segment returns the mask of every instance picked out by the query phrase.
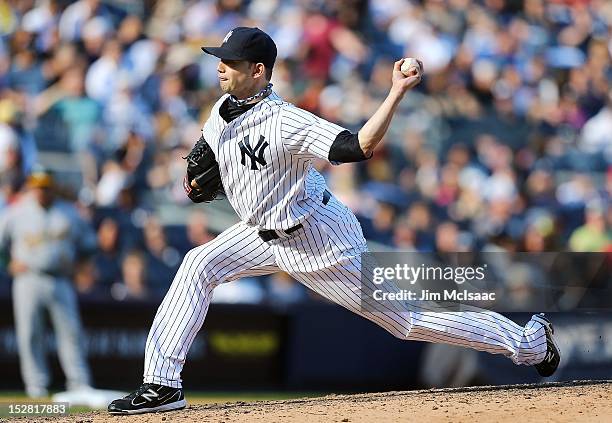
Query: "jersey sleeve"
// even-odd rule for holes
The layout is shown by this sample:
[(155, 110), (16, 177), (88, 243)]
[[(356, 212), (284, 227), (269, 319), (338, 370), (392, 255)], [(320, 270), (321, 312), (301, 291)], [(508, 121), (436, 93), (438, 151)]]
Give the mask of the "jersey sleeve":
[[(228, 96), (227, 94), (221, 97), (213, 106), (211, 109), (210, 115), (204, 124), (202, 130), (202, 134), (209, 145), (215, 153), (218, 151), (219, 137), (223, 129), (221, 119), (219, 114), (219, 110), (220, 106), (225, 100)], [(195, 139), (194, 144), (198, 141)]]
[(212, 114), (206, 121), (202, 129), (202, 134), (204, 138), (214, 151), (217, 151), (218, 141), (217, 137), (215, 134), (219, 131), (215, 131), (215, 127), (214, 120)]
[[(330, 162), (329, 154), (331, 147), (338, 135), (347, 129), (325, 120), (311, 113), (293, 106), (283, 108), (281, 115), (281, 136), (284, 147), (292, 154), (308, 156), (312, 158), (319, 158)], [(338, 164), (336, 161), (330, 163)]]

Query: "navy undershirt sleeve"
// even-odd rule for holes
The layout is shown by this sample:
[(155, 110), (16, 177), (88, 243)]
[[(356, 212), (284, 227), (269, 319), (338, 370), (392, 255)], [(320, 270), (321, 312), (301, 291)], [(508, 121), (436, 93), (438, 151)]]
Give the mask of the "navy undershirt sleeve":
[(354, 134), (347, 130), (346, 130), (339, 133), (333, 143), (330, 149), (328, 158), (330, 162), (344, 163), (357, 162), (369, 159), (371, 157), (366, 157), (359, 144), (358, 134)]

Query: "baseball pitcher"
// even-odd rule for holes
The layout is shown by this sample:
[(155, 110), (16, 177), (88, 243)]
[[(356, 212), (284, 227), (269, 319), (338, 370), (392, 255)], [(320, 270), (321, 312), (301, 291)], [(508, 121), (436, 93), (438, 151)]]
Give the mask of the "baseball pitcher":
[(323, 177), (312, 166), (313, 159), (323, 159), (335, 164), (368, 160), (387, 130), (395, 110), (407, 91), (421, 81), (422, 63), (402, 73), (403, 59), (394, 63), (391, 88), (386, 98), (374, 114), (356, 134), (286, 102), (273, 91), (270, 82), (277, 51), (274, 41), (258, 28), (238, 27), (228, 33), (220, 47), (204, 47), (203, 51), (219, 58), (218, 76), (223, 95), (216, 103), (203, 127), (202, 136), (187, 158), (187, 173), (184, 180), (185, 192), (195, 202), (208, 202), (223, 191), (241, 220), (213, 240), (188, 252), (155, 316), (146, 344), (143, 385), (127, 397), (113, 401), (107, 409), (114, 414), (131, 414), (184, 408), (186, 404), (181, 383), (181, 372), (190, 346), (203, 324), (215, 286), (238, 278), (284, 271), (315, 292), (379, 325), (400, 339), (452, 344), (508, 356), (515, 364), (533, 365), (542, 376), (551, 376), (561, 360), (554, 342), (552, 324), (541, 315), (536, 315), (523, 327), (494, 312), (433, 312), (411, 303), (380, 313), (364, 313), (360, 306), (362, 255), (367, 249), (360, 225), (352, 212), (328, 191)]

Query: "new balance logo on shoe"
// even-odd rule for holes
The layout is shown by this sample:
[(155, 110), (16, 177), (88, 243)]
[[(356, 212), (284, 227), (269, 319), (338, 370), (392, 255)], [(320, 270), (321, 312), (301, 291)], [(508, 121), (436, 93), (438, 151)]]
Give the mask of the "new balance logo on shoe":
[(132, 399), (132, 405), (137, 406), (139, 406), (145, 404), (146, 402), (150, 402), (154, 399), (159, 397), (159, 394), (155, 391), (151, 389), (150, 389), (145, 393), (141, 394), (140, 398), (143, 398), (145, 401), (141, 403), (136, 404), (135, 402), (136, 398)]
[(554, 339), (554, 329), (550, 321), (543, 314), (533, 315), (532, 319), (542, 324), (545, 331), (547, 347), (547, 351), (544, 360), (540, 363), (534, 366), (538, 372), (542, 377), (550, 377), (555, 373), (560, 363), (560, 350)]
[(136, 414), (175, 410), (185, 408), (186, 403), (182, 389), (169, 387), (150, 383), (144, 383), (140, 388), (124, 398), (115, 400), (110, 403), (107, 410), (112, 414)]

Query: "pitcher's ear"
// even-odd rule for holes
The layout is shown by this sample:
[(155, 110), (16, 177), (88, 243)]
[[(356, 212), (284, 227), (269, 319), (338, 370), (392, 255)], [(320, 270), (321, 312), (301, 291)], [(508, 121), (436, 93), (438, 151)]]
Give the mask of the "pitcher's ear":
[(257, 78), (261, 77), (265, 77), (265, 66), (261, 63), (254, 63), (253, 65), (252, 76)]

